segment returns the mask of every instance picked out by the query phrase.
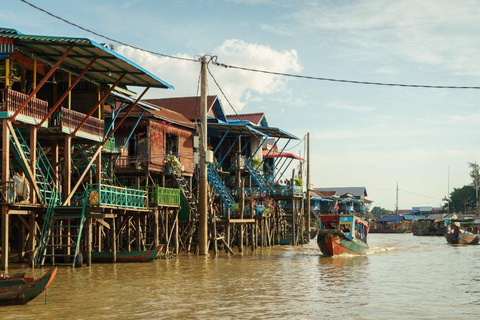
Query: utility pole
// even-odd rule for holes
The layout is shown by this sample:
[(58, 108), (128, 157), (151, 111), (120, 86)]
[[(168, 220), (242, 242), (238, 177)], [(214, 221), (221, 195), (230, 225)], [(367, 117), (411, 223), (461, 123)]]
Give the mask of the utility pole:
[(200, 127), (199, 170), (199, 197), (198, 201), (199, 209), (199, 255), (208, 255), (208, 243), (207, 194), (207, 165), (206, 161), (207, 141), (207, 59), (205, 55), (200, 59), (201, 63), (201, 76), (200, 119)]
[(307, 237), (308, 241), (310, 241), (311, 221), (311, 214), (310, 193), (310, 148), (309, 131), (307, 134), (307, 165), (306, 184), (307, 188), (306, 189), (306, 202), (307, 230)]
[(398, 215), (398, 182), (397, 180), (396, 191), (396, 200), (395, 215), (399, 216)]

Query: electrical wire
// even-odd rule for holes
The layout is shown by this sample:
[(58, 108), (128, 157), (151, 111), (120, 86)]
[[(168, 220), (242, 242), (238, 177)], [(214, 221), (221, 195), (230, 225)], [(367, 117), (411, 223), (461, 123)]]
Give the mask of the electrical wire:
[(325, 81), (347, 83), (368, 85), (385, 86), (405, 87), (414, 88), (444, 89), (480, 89), (480, 86), (441, 86), (431, 85), (411, 84), (389, 83), (377, 82), (361, 81), (341, 79), (330, 78), (310, 76), (286, 73), (276, 72), (264, 70), (231, 65), (220, 63), (216, 61), (211, 62), (216, 66), (227, 68), (236, 69), (247, 71), (281, 76), (297, 78), (313, 80)]
[(397, 189), (400, 191), (415, 195), (420, 196), (427, 198), (436, 199), (434, 200), (439, 200), (443, 201), (444, 200), (436, 197), (434, 197), (428, 196), (415, 193), (401, 189)]
[[(323, 81), (357, 84), (383, 86), (417, 88), (440, 89), (480, 89), (480, 86), (461, 86), (439, 85), (409, 84), (362, 81), (332, 78), (320, 77), (278, 72), (244, 67), (225, 64), (217, 62), (217, 57), (215, 57), (210, 61), (216, 66), (227, 68), (267, 74), (281, 76), (305, 79)], [(35, 9), (75, 27), (97, 36), (119, 44), (133, 48), (142, 51), (163, 57), (193, 62), (200, 62), (197, 59), (178, 57), (141, 48), (115, 39), (104, 35), (84, 27), (59, 16), (52, 13), (25, 0), (19, 0)]]
[(230, 107), (235, 113), (238, 117), (239, 115), (236, 110), (230, 102), (229, 100), (222, 89), (213, 75), (207, 65), (207, 68), (208, 72), (214, 81), (221, 93), (228, 103)]
[(139, 50), (156, 55), (168, 58), (181, 60), (193, 62), (198, 62), (200, 61), (190, 58), (186, 58), (174, 56), (153, 51), (141, 48), (115, 39), (104, 35), (84, 27), (68, 20), (52, 13), (29, 2), (25, 0), (18, 0), (30, 6), (35, 9), (40, 11), (54, 18), (62, 21), (68, 24), (87, 32), (116, 43)]

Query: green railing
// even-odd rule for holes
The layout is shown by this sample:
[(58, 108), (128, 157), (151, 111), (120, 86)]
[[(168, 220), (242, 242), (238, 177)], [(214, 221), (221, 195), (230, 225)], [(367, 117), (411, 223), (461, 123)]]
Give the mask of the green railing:
[(89, 205), (100, 205), (130, 208), (147, 208), (147, 191), (137, 189), (101, 184), (93, 184), (88, 187), (88, 199)]
[(147, 187), (149, 203), (156, 205), (173, 205), (180, 206), (180, 189), (174, 188), (167, 188), (156, 186), (152, 187)]
[(114, 152), (116, 151), (115, 146), (115, 138), (116, 137), (112, 136), (107, 141), (104, 146), (103, 149), (108, 152)]

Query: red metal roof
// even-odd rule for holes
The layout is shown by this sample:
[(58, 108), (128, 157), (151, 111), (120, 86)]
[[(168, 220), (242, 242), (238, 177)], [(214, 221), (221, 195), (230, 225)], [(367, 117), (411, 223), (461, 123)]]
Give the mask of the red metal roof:
[[(195, 120), (200, 118), (200, 97), (196, 96), (192, 97), (167, 98), (161, 99), (148, 99), (142, 100), (154, 105), (174, 111), (181, 114), (191, 121)], [(209, 116), (216, 117), (216, 116), (212, 108), (217, 96), (207, 96), (207, 108)]]
[[(195, 128), (195, 124), (191, 122), (191, 121), (181, 114), (177, 112), (167, 109), (163, 108), (159, 110), (148, 110), (148, 113), (145, 115), (151, 114), (168, 122), (169, 122), (185, 126), (191, 128)], [(137, 117), (141, 114), (142, 110), (136, 107), (129, 115), (129, 117)], [(111, 113), (111, 106), (105, 105), (106, 110)], [(120, 104), (120, 102), (117, 102), (117, 109)], [(123, 114), (121, 112), (120, 116)]]
[(248, 121), (253, 124), (258, 126), (261, 125), (261, 122), (265, 115), (264, 113), (251, 113), (249, 114), (227, 115), (227, 119), (231, 119), (238, 120)]
[(275, 150), (273, 150), (268, 154), (269, 150), (265, 149), (261, 152), (263, 152), (263, 157), (270, 158), (291, 158), (296, 159), (301, 161), (305, 161), (306, 160), (292, 153), (288, 153), (284, 152), (281, 153)]

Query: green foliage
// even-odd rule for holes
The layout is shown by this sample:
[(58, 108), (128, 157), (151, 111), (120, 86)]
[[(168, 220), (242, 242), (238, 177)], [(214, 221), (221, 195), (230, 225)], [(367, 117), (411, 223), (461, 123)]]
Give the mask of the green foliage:
[(393, 213), (393, 211), (389, 210), (376, 206), (374, 207), (373, 207), (370, 213), (373, 218), (379, 218), (383, 216), (390, 215), (394, 214)]
[(301, 176), (302, 175), (297, 175), (294, 180), (294, 185), (297, 186), (303, 186), (303, 180)]
[(451, 211), (456, 212), (469, 212), (475, 208), (476, 198), (475, 188), (471, 185), (467, 185), (460, 188), (455, 188), (450, 194), (450, 199)]
[(181, 173), (182, 171), (182, 166), (178, 158), (171, 153), (165, 157), (165, 164), (167, 167), (171, 167), (173, 172), (176, 173)]

